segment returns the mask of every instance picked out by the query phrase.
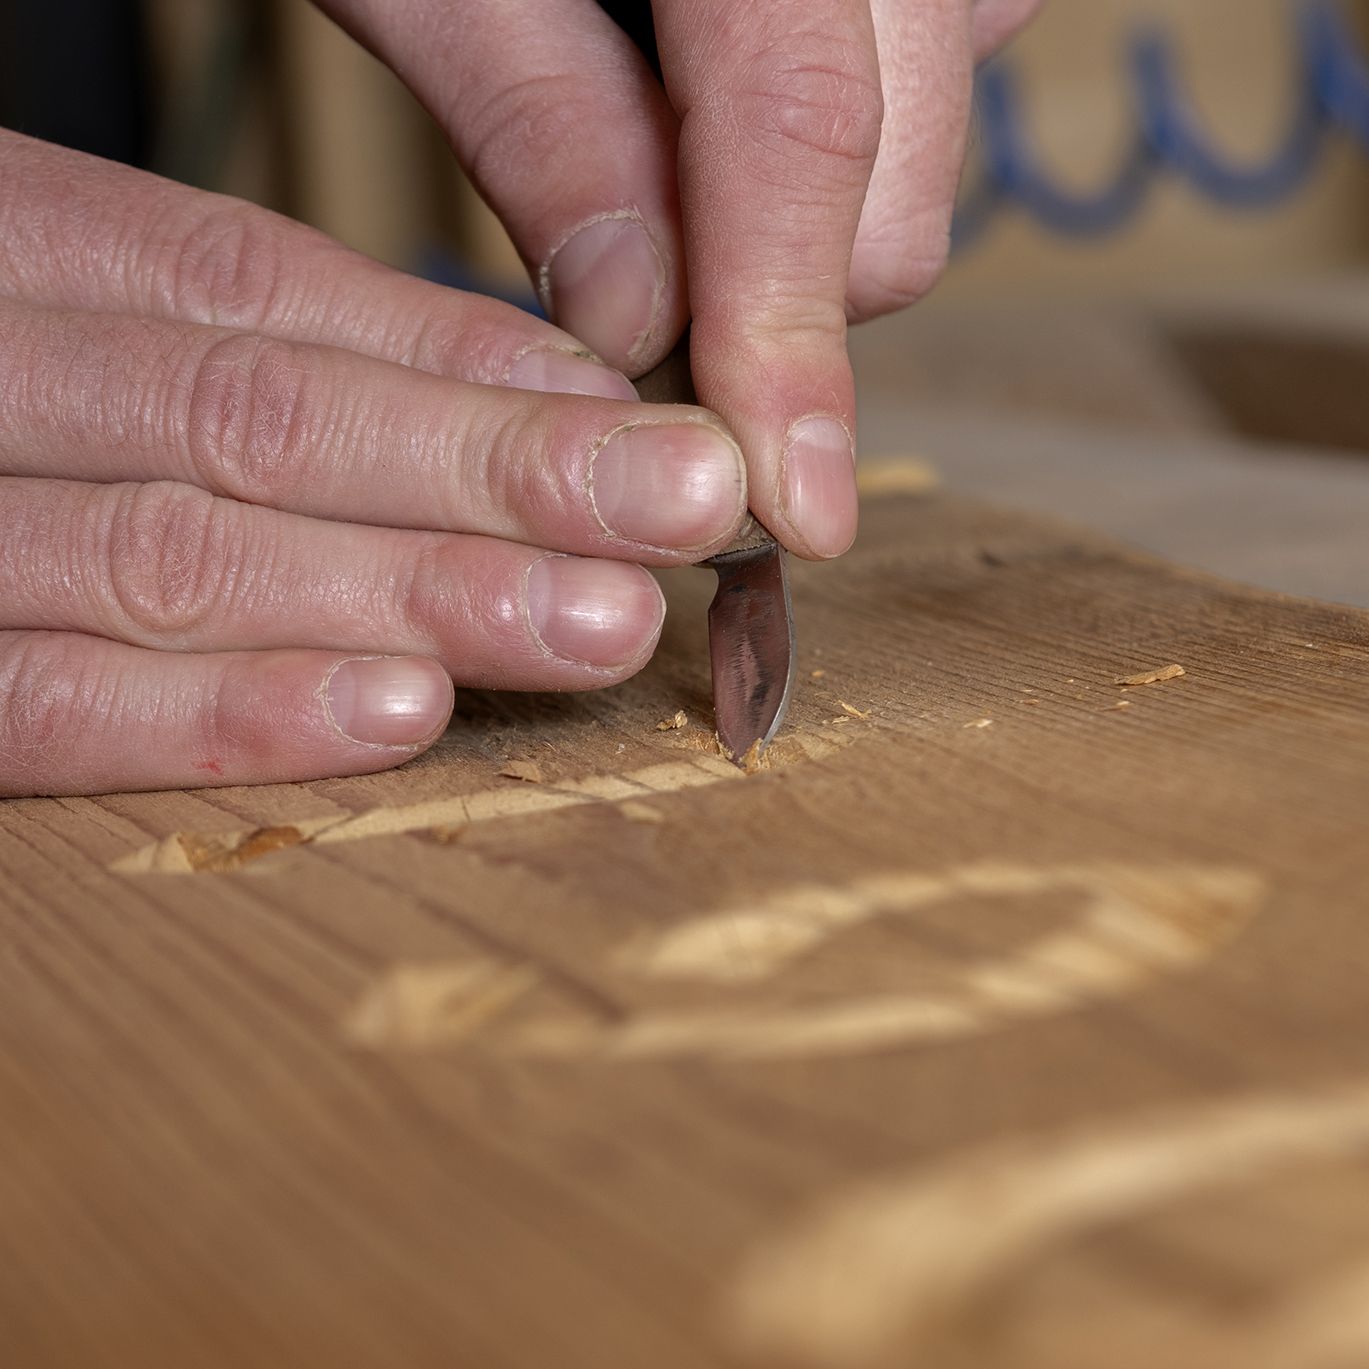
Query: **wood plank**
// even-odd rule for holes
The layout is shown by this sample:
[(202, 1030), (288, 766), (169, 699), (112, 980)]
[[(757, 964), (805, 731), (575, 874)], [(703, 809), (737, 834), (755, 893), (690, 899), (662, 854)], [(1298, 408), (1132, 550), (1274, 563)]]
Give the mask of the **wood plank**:
[[(893, 1366), (1332, 1365), (1369, 1355), (1365, 1289), (1369, 888), (1369, 614), (1241, 589), (1139, 557), (1075, 529), (937, 496), (871, 498), (860, 543), (839, 564), (795, 567), (801, 686), (775, 768), (746, 778), (709, 754), (704, 572), (671, 572), (669, 628), (656, 662), (628, 686), (589, 697), (470, 696), (435, 753), (391, 775), (289, 786), (0, 804), (0, 1314), (8, 1366), (432, 1366), (889, 1369)], [(1183, 677), (1125, 689), (1116, 680), (1173, 663)], [(500, 776), (511, 761), (536, 762), (543, 783)], [(294, 841), (243, 835), (290, 826)], [(656, 730), (682, 708), (687, 728)]]

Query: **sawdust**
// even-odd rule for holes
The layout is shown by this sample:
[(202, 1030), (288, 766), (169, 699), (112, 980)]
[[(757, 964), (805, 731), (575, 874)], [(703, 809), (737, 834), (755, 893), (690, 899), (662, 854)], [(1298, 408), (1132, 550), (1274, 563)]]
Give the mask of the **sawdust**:
[(1116, 678), (1114, 683), (1122, 687), (1139, 687), (1168, 681), (1187, 675), (1182, 665), (1172, 664), (1142, 673), (1130, 676)]
[(810, 672), (810, 678), (817, 680), (825, 677), (827, 673), (825, 669), (815, 669)]
[(679, 739), (677, 745), (684, 749), (700, 752), (730, 760), (731, 756), (723, 747), (715, 733), (707, 733), (700, 731)]
[(618, 805), (618, 810), (625, 819), (634, 823), (658, 825), (666, 822), (663, 814), (648, 804), (635, 800), (628, 800)]
[(656, 723), (656, 731), (663, 732), (681, 730), (688, 726), (688, 716), (684, 710), (678, 710), (673, 717)]
[(259, 828), (238, 839), (204, 839), (188, 833), (180, 836), (179, 841), (192, 870), (198, 872), (221, 873), (236, 870), (272, 852), (305, 843), (310, 839), (296, 826), (284, 825)]
[(738, 763), (745, 774), (749, 776), (761, 770), (770, 768), (770, 760), (764, 748), (762, 740), (758, 738), (741, 758)]
[(497, 774), (503, 777), (534, 784), (541, 784), (545, 782), (545, 776), (540, 766), (534, 761), (512, 761), (503, 767)]

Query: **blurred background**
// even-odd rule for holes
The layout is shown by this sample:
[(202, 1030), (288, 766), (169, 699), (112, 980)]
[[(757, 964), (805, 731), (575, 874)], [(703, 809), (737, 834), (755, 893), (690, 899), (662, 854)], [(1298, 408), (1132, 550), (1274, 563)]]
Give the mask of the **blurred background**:
[[(1369, 604), (1369, 462), (1346, 460), (1369, 449), (1369, 4), (1364, 0), (1052, 0), (1012, 49), (982, 72), (954, 260), (942, 286), (917, 310), (854, 331), (864, 453), (918, 453), (958, 488), (1085, 521), (1195, 565), (1285, 590)], [(0, 123), (281, 209), (394, 266), (535, 307), (525, 273), (505, 235), (456, 167), (438, 130), (393, 76), (302, 0), (0, 0)]]
[[(436, 128), (394, 77), (304, 0), (5, 0), (0, 6), (0, 114), (7, 125), (270, 205), (404, 269), (469, 276), (510, 295), (526, 292), (522, 268), (499, 228), (455, 167)], [(966, 177), (966, 200), (975, 200), (997, 142), (1017, 141), (1035, 172), (1060, 196), (1089, 201), (1119, 178), (1148, 122), (1135, 65), (1138, 39), (1157, 38), (1177, 86), (1168, 96), (1220, 158), (1243, 173), (1277, 162), (1313, 99), (1331, 84), (1306, 49), (1307, 16), (1329, 10), (1352, 39), (1369, 34), (1364, 0), (1048, 0), (1041, 15), (1003, 61), (1014, 88), (1008, 139), (995, 139), (982, 104), (975, 150)], [(942, 294), (1145, 292), (1149, 287), (1343, 269), (1369, 259), (1369, 100), (1364, 100), (1358, 138), (1344, 119), (1327, 118), (1291, 154), (1291, 172), (1248, 205), (1224, 201), (1173, 167), (1156, 169), (1142, 198), (1101, 230), (1080, 222), (1048, 225), (1016, 202), (975, 213)]]

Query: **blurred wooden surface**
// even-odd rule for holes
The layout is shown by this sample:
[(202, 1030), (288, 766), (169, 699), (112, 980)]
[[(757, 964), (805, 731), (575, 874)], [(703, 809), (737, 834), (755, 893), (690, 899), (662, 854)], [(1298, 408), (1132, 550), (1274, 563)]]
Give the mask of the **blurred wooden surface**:
[(949, 488), (1029, 512), (1068, 517), (1180, 562), (1276, 590), (1369, 606), (1369, 412), (1363, 400), (1369, 368), (1369, 277), (1359, 276), (1170, 295), (1143, 306), (934, 299), (914, 310), (853, 330), (851, 340), (859, 383), (861, 450), (868, 456), (913, 450), (937, 468)]
[[(454, 727), (434, 754), (392, 775), (300, 785), (0, 804), (0, 1315), (7, 1369), (297, 1365), (869, 1369), (939, 1366), (1338, 1369), (1369, 1357), (1366, 1007), (1369, 763), (1369, 614), (1245, 591), (1136, 557), (1069, 527), (900, 489), (921, 473), (895, 466), (869, 499), (858, 549), (837, 564), (796, 567), (800, 687), (775, 768), (747, 778), (709, 753), (704, 572), (672, 573), (670, 627), (657, 661), (637, 681), (598, 696), (463, 697)], [(1127, 688), (1116, 681), (1174, 663), (1184, 676)]]

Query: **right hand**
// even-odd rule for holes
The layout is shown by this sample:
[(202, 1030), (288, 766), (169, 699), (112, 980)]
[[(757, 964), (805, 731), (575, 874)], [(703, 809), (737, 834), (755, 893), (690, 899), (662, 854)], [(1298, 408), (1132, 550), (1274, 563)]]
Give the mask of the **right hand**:
[(695, 562), (726, 545), (748, 505), (742, 455), (718, 419), (700, 408), (641, 406), (626, 378), (590, 357), (571, 336), (514, 308), (405, 277), (269, 212), (0, 130), (0, 796), (294, 780), (386, 769), (429, 745), (444, 729), (458, 685), (573, 691), (621, 681), (647, 661), (662, 625), (663, 597), (643, 566)]

